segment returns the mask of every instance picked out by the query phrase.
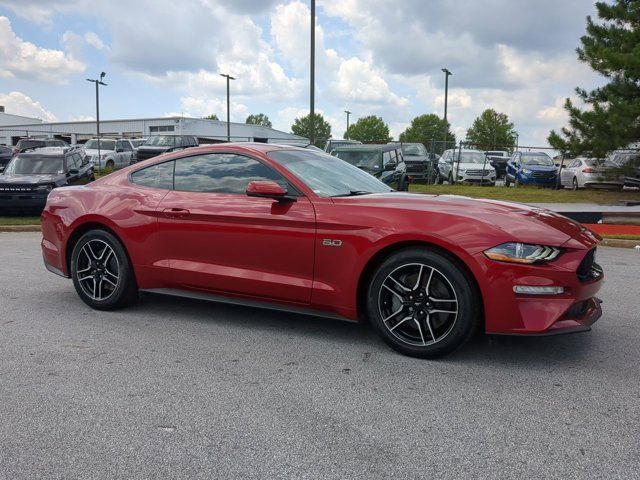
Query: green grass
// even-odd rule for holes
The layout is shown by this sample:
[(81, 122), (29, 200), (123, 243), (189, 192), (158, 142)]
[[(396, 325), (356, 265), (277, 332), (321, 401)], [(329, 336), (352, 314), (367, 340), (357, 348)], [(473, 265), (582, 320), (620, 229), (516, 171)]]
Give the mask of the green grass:
[(584, 203), (607, 204), (617, 204), (621, 200), (640, 200), (640, 190), (624, 191), (586, 190), (573, 191), (521, 186), (517, 187), (508, 187), (498, 186), (494, 187), (467, 185), (434, 185), (412, 184), (409, 192), (439, 194), (452, 194), (480, 198), (513, 201), (525, 203)]
[(614, 239), (629, 240), (633, 240), (640, 241), (640, 235), (624, 234), (601, 234), (602, 238)]
[(0, 226), (33, 225), (40, 225), (40, 217), (36, 216), (23, 217), (15, 216), (11, 216), (7, 217), (0, 217)]

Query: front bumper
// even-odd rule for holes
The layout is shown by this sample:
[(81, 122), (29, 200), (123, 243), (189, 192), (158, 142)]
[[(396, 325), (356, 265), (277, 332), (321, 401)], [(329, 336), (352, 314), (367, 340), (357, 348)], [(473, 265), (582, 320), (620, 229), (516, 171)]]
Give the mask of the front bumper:
[(35, 212), (40, 213), (45, 207), (47, 199), (47, 194), (36, 194), (32, 193), (16, 194), (10, 194), (2, 193), (0, 196), (0, 214), (19, 213), (28, 213)]
[(524, 185), (534, 185), (551, 186), (555, 186), (557, 182), (557, 176), (555, 175), (551, 177), (537, 177), (526, 175), (519, 175), (518, 178), (519, 182)]
[[(476, 257), (489, 283), (480, 286), (483, 294), (485, 314), (485, 332), (492, 334), (529, 335), (555, 335), (589, 330), (592, 324), (599, 319), (602, 313), (600, 300), (596, 297), (604, 278), (601, 269), (594, 263), (594, 275), (580, 276), (582, 265), (590, 250), (580, 249), (565, 249), (564, 253), (555, 261), (548, 264), (532, 265), (521, 265), (492, 261), (480, 253)], [(555, 286), (563, 287), (563, 293), (555, 295), (532, 295), (514, 293), (513, 287), (519, 285), (546, 287)]]
[(459, 173), (457, 177), (457, 182), (467, 183), (494, 184), (496, 180), (496, 176), (495, 172), (486, 174), (484, 177), (481, 175), (471, 175)]

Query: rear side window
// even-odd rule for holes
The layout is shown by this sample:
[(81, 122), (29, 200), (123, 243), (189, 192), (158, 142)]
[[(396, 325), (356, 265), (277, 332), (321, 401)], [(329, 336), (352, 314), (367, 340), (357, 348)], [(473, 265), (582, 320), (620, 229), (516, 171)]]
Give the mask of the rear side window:
[(172, 189), (173, 187), (174, 161), (157, 164), (134, 172), (130, 176), (131, 183), (147, 187), (161, 189)]
[(232, 154), (208, 154), (181, 158), (176, 160), (174, 183), (175, 190), (197, 192), (245, 194), (248, 183), (255, 180), (272, 180), (278, 182), (286, 188), (286, 181), (279, 174), (257, 160), (245, 156)]

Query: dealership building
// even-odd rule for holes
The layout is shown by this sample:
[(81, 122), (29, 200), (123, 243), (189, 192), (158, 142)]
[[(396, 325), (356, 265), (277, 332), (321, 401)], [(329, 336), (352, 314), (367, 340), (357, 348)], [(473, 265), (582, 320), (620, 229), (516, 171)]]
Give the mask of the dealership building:
[[(196, 136), (201, 144), (223, 142), (227, 140), (227, 122), (221, 121), (178, 116), (153, 118), (112, 120), (100, 120), (101, 137), (112, 138), (137, 138), (155, 135), (189, 135)], [(57, 122), (45, 123), (38, 119), (8, 114), (0, 106), (0, 144), (15, 145), (20, 138), (28, 137), (41, 138), (57, 138), (72, 144), (83, 143), (96, 136), (96, 121)], [(307, 138), (263, 126), (231, 122), (229, 126), (231, 141), (291, 144), (304, 146), (309, 143)]]

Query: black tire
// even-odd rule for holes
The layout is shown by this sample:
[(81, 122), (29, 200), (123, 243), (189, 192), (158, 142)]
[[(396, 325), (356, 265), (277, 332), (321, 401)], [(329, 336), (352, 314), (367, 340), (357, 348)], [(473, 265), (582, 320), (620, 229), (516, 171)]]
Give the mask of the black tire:
[(441, 175), (439, 170), (438, 169), (435, 182), (440, 185), (442, 185), (444, 181)]
[(574, 176), (573, 180), (572, 181), (572, 190), (577, 191), (579, 188), (578, 182), (576, 177)]
[(409, 190), (409, 182), (406, 176), (403, 176), (401, 180), (401, 184), (399, 190), (402, 191), (408, 192)]
[(448, 179), (448, 183), (452, 185), (453, 183), (453, 178), (452, 173), (449, 173)]
[[(405, 355), (421, 358), (437, 358), (452, 352), (466, 343), (477, 330), (482, 318), (481, 297), (472, 281), (451, 256), (425, 248), (410, 248), (398, 252), (388, 257), (378, 268), (371, 279), (367, 292), (366, 312), (368, 319), (382, 338), (391, 348)], [(400, 287), (411, 288), (409, 293)]]
[(114, 170), (114, 163), (112, 160), (108, 160), (105, 165), (105, 169), (109, 169)]
[(115, 236), (105, 230), (91, 230), (83, 235), (74, 246), (71, 261), (71, 274), (76, 291), (82, 300), (91, 307), (98, 310), (115, 310), (131, 304), (138, 298), (138, 290), (131, 264), (124, 248)]
[(520, 181), (518, 179), (517, 174), (514, 178), (514, 187), (519, 187), (520, 185)]

